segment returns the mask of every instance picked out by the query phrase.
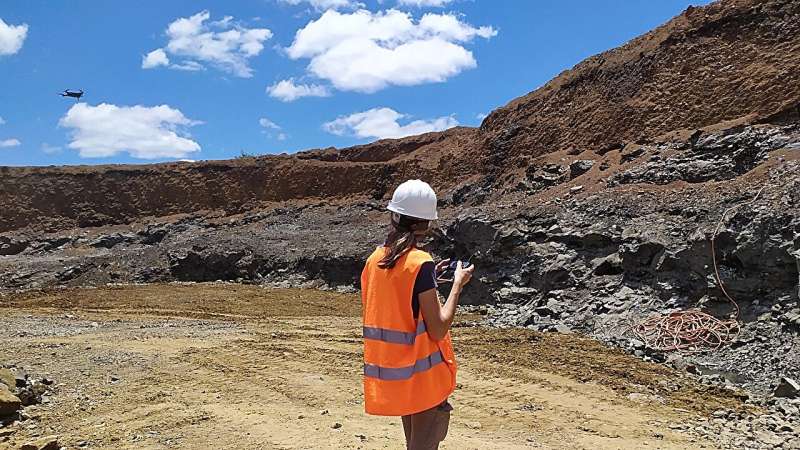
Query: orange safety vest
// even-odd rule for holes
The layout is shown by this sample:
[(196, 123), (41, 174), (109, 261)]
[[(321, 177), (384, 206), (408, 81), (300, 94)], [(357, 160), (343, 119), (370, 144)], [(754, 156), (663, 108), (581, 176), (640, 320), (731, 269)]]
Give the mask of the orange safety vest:
[(387, 250), (380, 246), (368, 259), (361, 276), (364, 344), (364, 392), (366, 413), (375, 415), (400, 416), (421, 412), (441, 404), (454, 391), (456, 383), (456, 365), (449, 331), (441, 341), (435, 341), (428, 335), (421, 312), (418, 321), (413, 315), (412, 298), (415, 281), (422, 263), (433, 260), (428, 253), (414, 248), (400, 257), (392, 269), (382, 269), (377, 265)]

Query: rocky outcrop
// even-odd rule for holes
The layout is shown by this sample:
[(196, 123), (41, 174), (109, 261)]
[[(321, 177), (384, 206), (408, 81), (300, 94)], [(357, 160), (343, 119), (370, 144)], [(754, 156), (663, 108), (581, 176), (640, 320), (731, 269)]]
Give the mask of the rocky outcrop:
[(633, 168), (614, 175), (608, 182), (610, 186), (637, 183), (667, 184), (677, 181), (693, 183), (731, 179), (748, 172), (758, 165), (770, 152), (779, 149), (800, 149), (800, 136), (797, 132), (797, 126), (785, 127), (748, 127), (741, 129), (736, 128), (722, 132), (708, 134), (685, 143), (670, 143), (657, 146), (643, 146), (638, 148), (639, 155), (647, 154), (651, 155), (648, 161)]

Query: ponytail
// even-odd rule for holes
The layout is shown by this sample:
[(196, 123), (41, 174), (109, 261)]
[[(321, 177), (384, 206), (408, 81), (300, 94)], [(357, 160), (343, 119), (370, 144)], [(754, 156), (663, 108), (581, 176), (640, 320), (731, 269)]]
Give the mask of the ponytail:
[(378, 267), (382, 269), (390, 269), (394, 267), (398, 259), (406, 252), (416, 247), (420, 238), (428, 228), (429, 224), (429, 220), (419, 219), (393, 213), (391, 219), (392, 230), (389, 233), (385, 245), (388, 249), (387, 253), (378, 263)]

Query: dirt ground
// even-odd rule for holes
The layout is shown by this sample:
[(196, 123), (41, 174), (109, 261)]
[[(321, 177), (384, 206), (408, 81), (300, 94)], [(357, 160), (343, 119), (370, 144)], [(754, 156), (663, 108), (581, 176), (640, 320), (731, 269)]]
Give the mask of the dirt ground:
[[(141, 449), (152, 448), (321, 449), (326, 448), (403, 449), (399, 418), (369, 417), (362, 412), (360, 302), (357, 296), (314, 291), (284, 290), (229, 284), (171, 284), (38, 292), (0, 297), (0, 364), (23, 366), (30, 374), (55, 379), (54, 391), (46, 404), (27, 408), (28, 420), (15, 423), (0, 447), (16, 448), (36, 436), (59, 434), (61, 444), (70, 447)], [(646, 363), (584, 337), (468, 326), (479, 317), (462, 316), (453, 333), (460, 367), (458, 387), (451, 400), (455, 408), (448, 437), (442, 449), (582, 448), (587, 449), (651, 448), (655, 449), (714, 448), (691, 434), (691, 422), (719, 408), (741, 408), (741, 400), (729, 392), (711, 390), (663, 366)]]

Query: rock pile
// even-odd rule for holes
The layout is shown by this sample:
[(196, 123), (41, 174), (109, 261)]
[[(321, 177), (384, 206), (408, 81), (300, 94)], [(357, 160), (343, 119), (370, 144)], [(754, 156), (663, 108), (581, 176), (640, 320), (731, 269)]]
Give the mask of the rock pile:
[[(51, 393), (50, 388), (53, 382), (47, 378), (34, 379), (30, 377), (24, 369), (15, 367), (10, 368), (0, 367), (0, 432), (5, 427), (30, 418), (24, 408), (49, 401), (48, 397)], [(33, 443), (25, 444), (22, 448), (38, 450), (56, 450), (60, 448), (56, 437), (51, 438)], [(0, 443), (9, 438), (15, 432), (13, 427), (6, 433), (0, 433)]]
[(717, 444), (722, 448), (755, 449), (773, 449), (796, 450), (800, 449), (800, 400), (776, 399), (764, 405), (768, 413), (758, 415), (741, 411), (725, 410), (714, 411), (709, 419), (698, 422), (691, 427), (692, 431)]

